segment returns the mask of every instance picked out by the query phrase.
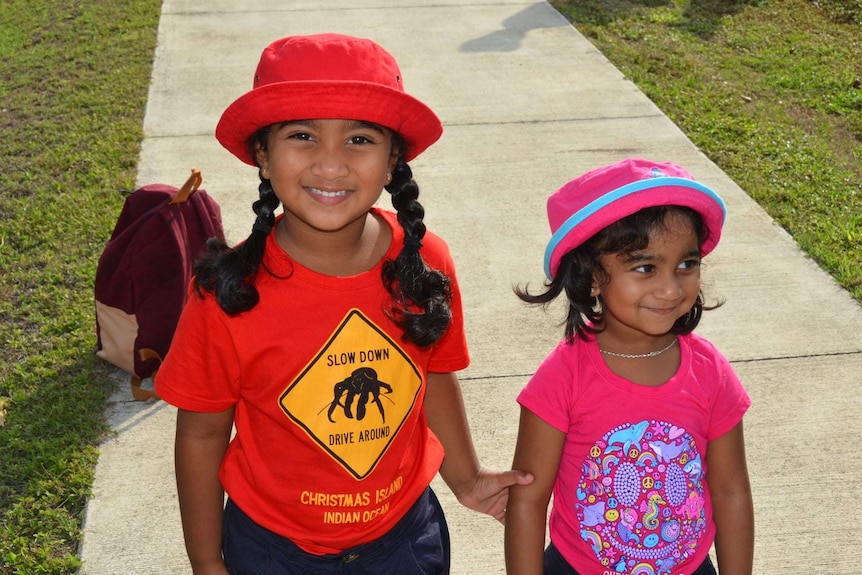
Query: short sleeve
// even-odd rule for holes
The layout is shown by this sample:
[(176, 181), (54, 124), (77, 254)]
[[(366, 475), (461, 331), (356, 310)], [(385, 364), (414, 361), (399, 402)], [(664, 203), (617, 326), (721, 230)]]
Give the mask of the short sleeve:
[(464, 328), (464, 318), (462, 300), (454, 264), (447, 245), (442, 239), (428, 231), (424, 240), (423, 257), (427, 257), (429, 266), (444, 273), (449, 279), (451, 296), (451, 320), (446, 332), (436, 344), (428, 365), (428, 372), (445, 373), (458, 371), (466, 368), (469, 364), (469, 355)]
[(707, 439), (714, 440), (728, 432), (740, 422), (751, 404), (751, 400), (737, 375), (728, 361), (721, 353), (715, 350), (717, 373), (712, 412)]
[(571, 410), (574, 394), (575, 379), (573, 373), (576, 364), (574, 346), (561, 342), (543, 361), (517, 398), (519, 404), (533, 413), (552, 427), (564, 433), (569, 431)]
[(235, 405), (239, 397), (239, 366), (232, 340), (224, 319), (224, 314), (211, 295), (199, 296), (192, 291), (181, 315), (169, 350), (155, 378), (155, 390), (163, 400), (181, 409), (192, 411), (210, 412), (223, 411)]

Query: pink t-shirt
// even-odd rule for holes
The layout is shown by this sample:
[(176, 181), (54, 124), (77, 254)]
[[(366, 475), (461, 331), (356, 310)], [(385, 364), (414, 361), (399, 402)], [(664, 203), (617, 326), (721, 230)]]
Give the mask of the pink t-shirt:
[(689, 575), (705, 560), (715, 535), (710, 494), (705, 480), (707, 444), (735, 427), (750, 405), (749, 397), (726, 359), (705, 339), (693, 334), (679, 337), (681, 364), (676, 374), (661, 387), (641, 386), (615, 375), (604, 362), (595, 341), (563, 342), (545, 359), (518, 398), (518, 402), (553, 427), (566, 434), (549, 521), (550, 538), (561, 554), (582, 575)]

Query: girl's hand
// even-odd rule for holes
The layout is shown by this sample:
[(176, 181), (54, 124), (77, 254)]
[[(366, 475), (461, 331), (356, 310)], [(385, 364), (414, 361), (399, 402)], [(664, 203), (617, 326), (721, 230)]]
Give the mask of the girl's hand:
[(508, 499), (509, 487), (515, 485), (528, 485), (534, 480), (531, 474), (515, 470), (498, 472), (481, 469), (473, 482), (454, 494), (460, 503), (470, 509), (490, 515), (501, 523), (505, 523), (505, 516)]
[(429, 426), (444, 447), (445, 456), (439, 473), (460, 502), (470, 509), (494, 516), (500, 523), (504, 522), (509, 486), (526, 485), (533, 481), (533, 475), (519, 471), (492, 472), (481, 468), (473, 445), (457, 375), (453, 373), (439, 373), (429, 372), (424, 407)]

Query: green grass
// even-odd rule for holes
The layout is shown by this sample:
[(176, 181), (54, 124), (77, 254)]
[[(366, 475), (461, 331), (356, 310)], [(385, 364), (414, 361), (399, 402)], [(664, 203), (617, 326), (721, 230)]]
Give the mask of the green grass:
[[(97, 262), (123, 202), (117, 190), (133, 186), (161, 0), (1, 0), (0, 5), (0, 327), (0, 423), (0, 495), (0, 575), (47, 575), (75, 573), (83, 510), (91, 489), (99, 442), (110, 432), (103, 417), (111, 388), (107, 365), (94, 357), (93, 281)], [(802, 247), (862, 301), (862, 161), (862, 91), (852, 85), (862, 73), (862, 0), (776, 1), (573, 0), (552, 2), (689, 135), (693, 141), (793, 234)]]
[(98, 259), (123, 203), (118, 190), (133, 186), (160, 7), (159, 0), (4, 0), (0, 5), (0, 189), (0, 409), (6, 409), (6, 422), (0, 429), (0, 574), (68, 574), (77, 571), (82, 513), (91, 488), (98, 444), (108, 430), (103, 416), (111, 388), (105, 364), (94, 357), (93, 280)]
[(797, 240), (798, 244), (858, 300), (862, 301), (862, 69), (862, 0), (752, 0), (748, 1), (718, 0), (552, 0), (553, 4), (715, 162)]

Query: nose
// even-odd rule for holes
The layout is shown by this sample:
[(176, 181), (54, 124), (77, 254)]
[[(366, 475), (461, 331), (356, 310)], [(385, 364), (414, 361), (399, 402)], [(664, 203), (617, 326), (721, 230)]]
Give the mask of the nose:
[(311, 169), (312, 174), (328, 181), (333, 181), (340, 177), (347, 175), (349, 170), (344, 151), (340, 145), (336, 143), (330, 143), (319, 147)]
[(668, 301), (674, 301), (680, 298), (684, 293), (681, 277), (680, 279), (676, 273), (667, 273), (659, 275), (655, 291), (656, 298)]

